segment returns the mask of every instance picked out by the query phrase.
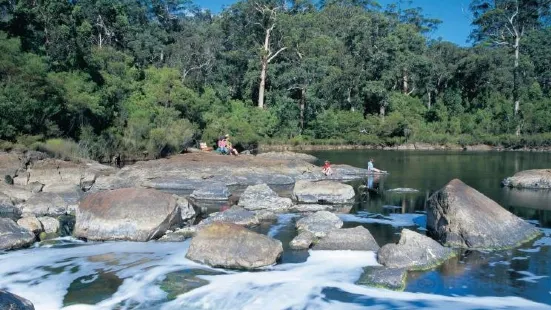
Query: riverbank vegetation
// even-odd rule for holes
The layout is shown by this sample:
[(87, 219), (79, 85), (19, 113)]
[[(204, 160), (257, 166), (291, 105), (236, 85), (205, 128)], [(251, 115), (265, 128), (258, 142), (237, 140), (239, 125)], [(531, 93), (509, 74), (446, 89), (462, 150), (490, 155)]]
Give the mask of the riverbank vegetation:
[(230, 133), (241, 147), (250, 148), (258, 143), (323, 144), (345, 143), (390, 145), (411, 142), (466, 145), (480, 143), (510, 147), (551, 146), (551, 53), (550, 2), (541, 0), (473, 0), (470, 6), (474, 27), (470, 47), (461, 47), (447, 41), (428, 39), (440, 21), (424, 16), (420, 9), (405, 8), (401, 2), (385, 7), (369, 0), (327, 0), (317, 4), (312, 1), (241, 0), (216, 15), (186, 0), (116, 1), (112, 0), (46, 1), (14, 1), (0, 1), (0, 148), (32, 148), (105, 160), (118, 153), (133, 157), (154, 157), (180, 150), (201, 140), (211, 143), (221, 134)]

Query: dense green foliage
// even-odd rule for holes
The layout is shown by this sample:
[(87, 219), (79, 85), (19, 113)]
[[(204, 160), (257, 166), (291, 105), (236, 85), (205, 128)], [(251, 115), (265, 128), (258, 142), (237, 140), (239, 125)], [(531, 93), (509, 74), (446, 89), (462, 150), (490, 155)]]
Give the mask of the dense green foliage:
[(309, 0), (241, 0), (216, 16), (186, 0), (103, 0), (53, 1), (0, 0), (0, 138), (3, 146), (23, 145), (53, 149), (67, 148), (77, 155), (106, 160), (117, 153), (139, 156), (156, 156), (178, 151), (201, 140), (212, 143), (222, 134), (231, 133), (236, 143), (248, 149), (258, 142), (396, 144), (411, 141), (466, 144), (481, 143), (499, 144), (511, 147), (549, 145), (551, 128), (551, 30), (549, 22), (549, 1), (529, 0), (473, 0), (471, 6), (474, 17), (473, 47), (464, 48), (445, 41), (428, 39), (426, 35), (438, 26), (439, 20), (425, 18), (420, 9), (401, 10), (399, 4), (383, 8), (374, 1), (328, 0), (315, 3)]

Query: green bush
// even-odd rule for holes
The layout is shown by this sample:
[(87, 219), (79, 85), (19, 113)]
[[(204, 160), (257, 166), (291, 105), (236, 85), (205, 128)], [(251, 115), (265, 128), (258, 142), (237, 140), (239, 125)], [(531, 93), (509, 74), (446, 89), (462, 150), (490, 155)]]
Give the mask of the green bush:
[(44, 152), (55, 158), (66, 160), (73, 160), (77, 161), (78, 159), (83, 158), (85, 154), (81, 150), (78, 144), (72, 140), (56, 138), (57, 139), (47, 139), (44, 143), (40, 143), (36, 144), (37, 150)]

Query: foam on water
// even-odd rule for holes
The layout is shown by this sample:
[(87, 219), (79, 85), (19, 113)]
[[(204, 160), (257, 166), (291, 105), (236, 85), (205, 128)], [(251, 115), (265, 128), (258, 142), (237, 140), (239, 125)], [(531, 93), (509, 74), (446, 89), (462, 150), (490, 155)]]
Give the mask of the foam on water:
[[(141, 243), (119, 242), (117, 243), (76, 244), (72, 247), (46, 248), (42, 247), (13, 252), (0, 256), (0, 286), (31, 300), (37, 309), (61, 309), (70, 285), (74, 280), (93, 282), (99, 273), (112, 272), (123, 281), (115, 293), (95, 305), (71, 305), (63, 310), (139, 309), (239, 309), (385, 309), (389, 308), (474, 309), (502, 308), (513, 309), (551, 309), (551, 307), (516, 297), (491, 297), (449, 296), (404, 292), (397, 292), (355, 285), (365, 266), (377, 265), (375, 253), (358, 251), (311, 251), (305, 263), (277, 265), (257, 272), (243, 272), (223, 271), (223, 275), (198, 276), (210, 283), (178, 296), (174, 301), (167, 301), (167, 295), (160, 287), (161, 281), (171, 272), (194, 269), (215, 270), (184, 258), (190, 242), (176, 243), (163, 243), (157, 242)], [(532, 280), (539, 276), (524, 274)]]
[(410, 213), (400, 214), (396, 213), (392, 213), (386, 216), (379, 214), (362, 213), (358, 214), (339, 214), (339, 216), (344, 222), (367, 223), (374, 223), (390, 225), (394, 227), (405, 227), (418, 226), (423, 227), (426, 222), (426, 215), (422, 214)]

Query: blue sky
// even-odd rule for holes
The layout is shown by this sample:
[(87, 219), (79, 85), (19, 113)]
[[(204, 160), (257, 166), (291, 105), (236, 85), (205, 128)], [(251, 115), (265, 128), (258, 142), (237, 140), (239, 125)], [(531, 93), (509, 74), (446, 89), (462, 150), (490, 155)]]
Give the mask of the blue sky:
[[(467, 40), (471, 30), (470, 22), (470, 15), (468, 10), (469, 0), (413, 0), (411, 6), (414, 7), (421, 7), (425, 15), (432, 18), (437, 18), (443, 21), (439, 28), (435, 33), (431, 34), (431, 37), (436, 38), (442, 37), (445, 40), (450, 41), (462, 46), (470, 45)], [(237, 0), (196, 0), (193, 2), (202, 7), (207, 8), (214, 12), (219, 12), (223, 6), (229, 6)], [(397, 1), (391, 0), (379, 0), (378, 2), (384, 6), (388, 4)]]

